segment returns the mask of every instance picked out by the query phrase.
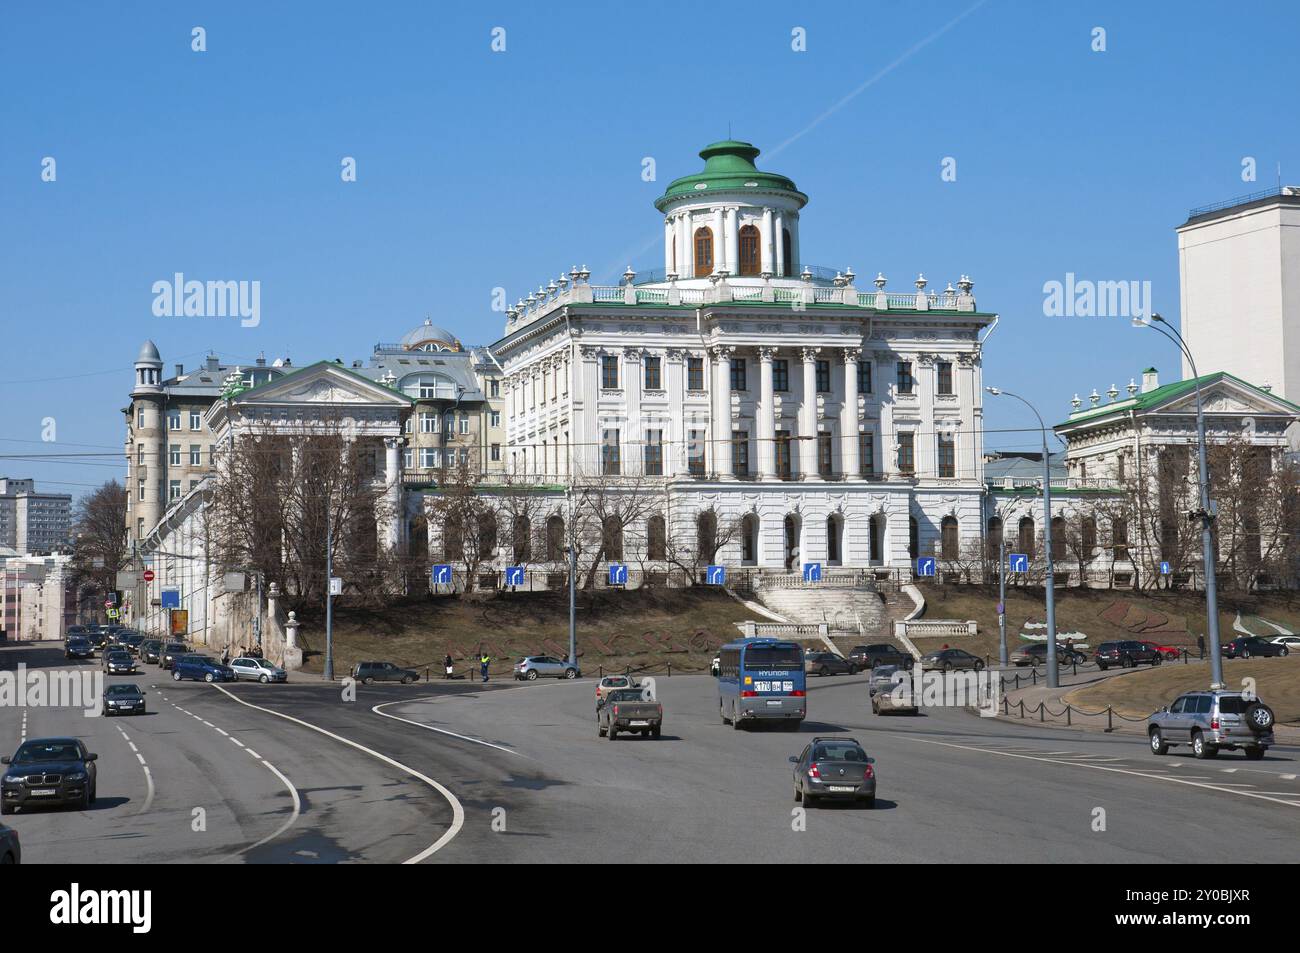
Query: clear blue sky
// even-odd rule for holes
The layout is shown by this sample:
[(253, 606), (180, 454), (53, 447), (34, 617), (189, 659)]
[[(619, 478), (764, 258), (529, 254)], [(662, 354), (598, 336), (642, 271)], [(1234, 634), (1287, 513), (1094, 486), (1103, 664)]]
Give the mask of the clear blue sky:
[[(358, 358), (430, 316), (473, 344), (495, 340), (504, 318), (490, 309), (492, 287), (505, 286), (511, 302), (577, 262), (607, 280), (628, 264), (661, 266), (661, 219), (651, 203), (670, 179), (699, 168), (698, 148), (731, 132), (765, 149), (758, 165), (789, 175), (812, 199), (802, 218), (803, 258), (907, 288), (920, 270), (938, 287), (969, 272), (981, 308), (1003, 315), (985, 355), (985, 382), (1021, 391), (1053, 422), (1067, 414), (1070, 396), (1125, 383), (1150, 363), (1171, 380), (1179, 364), (1162, 339), (1119, 318), (1044, 318), (1042, 284), (1070, 272), (1096, 280), (1151, 280), (1156, 311), (1179, 314), (1175, 229), (1190, 208), (1274, 185), (1278, 161), (1286, 183), (1300, 183), (1300, 128), (1293, 120), (1298, 77), (1289, 4), (1184, 2), (786, 3), (752, 0), (743, 4), (145, 3), (5, 3), (0, 18), (0, 453), (120, 449), (133, 359), (143, 339), (154, 338), (167, 364), (194, 364), (209, 347), (228, 360)], [(196, 278), (260, 280), (262, 324), (242, 329), (234, 319), (153, 317), (150, 285), (179, 271)], [(0, 459), (0, 472), (76, 493), (122, 471), (89, 457), (76, 464)], [(1025, 409), (990, 399), (990, 428), (1024, 426)], [(1027, 434), (990, 434), (989, 447), (1033, 447)], [(39, 443), (44, 417), (57, 420), (58, 447)], [(357, 158), (358, 182), (340, 181), (341, 157)], [(208, 52), (191, 52), (190, 29), (206, 27)], [(1241, 181), (1242, 157), (1258, 159), (1258, 183)], [(42, 157), (57, 159), (57, 182), (40, 181)], [(658, 182), (641, 181), (642, 157), (657, 159)], [(957, 182), (940, 181), (943, 157), (957, 159)], [(791, 51), (792, 28), (807, 29), (807, 52)], [(506, 53), (490, 51), (495, 26), (506, 28)], [(1105, 27), (1107, 52), (1091, 51), (1095, 26)]]

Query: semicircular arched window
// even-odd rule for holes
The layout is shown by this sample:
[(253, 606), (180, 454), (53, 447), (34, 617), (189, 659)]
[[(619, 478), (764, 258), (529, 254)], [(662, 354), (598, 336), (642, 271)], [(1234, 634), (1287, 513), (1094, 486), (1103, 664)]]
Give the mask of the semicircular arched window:
[(753, 225), (744, 225), (739, 230), (739, 252), (738, 273), (742, 276), (758, 276), (761, 270), (760, 233), (758, 228)]
[(706, 277), (712, 274), (714, 269), (713, 235), (710, 227), (704, 226), (697, 229), (694, 234), (694, 277)]

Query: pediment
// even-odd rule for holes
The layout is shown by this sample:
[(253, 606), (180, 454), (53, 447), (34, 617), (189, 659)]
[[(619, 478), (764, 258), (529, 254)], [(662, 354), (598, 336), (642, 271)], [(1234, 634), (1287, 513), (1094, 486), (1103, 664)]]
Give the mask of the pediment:
[[(1288, 417), (1294, 416), (1294, 410), (1285, 402), (1265, 392), (1228, 380), (1219, 380), (1202, 390), (1202, 400), (1206, 414), (1229, 415), (1282, 415)], [(1153, 408), (1154, 412), (1196, 414), (1196, 394), (1192, 391)]]
[(324, 363), (308, 367), (296, 373), (244, 393), (235, 402), (245, 406), (284, 405), (400, 407), (408, 407), (412, 401), (403, 395), (334, 364)]

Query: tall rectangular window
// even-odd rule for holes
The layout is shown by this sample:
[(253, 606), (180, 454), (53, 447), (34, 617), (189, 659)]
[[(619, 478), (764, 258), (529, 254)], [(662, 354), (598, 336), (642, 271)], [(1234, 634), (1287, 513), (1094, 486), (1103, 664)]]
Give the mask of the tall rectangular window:
[(194, 431), (201, 430), (203, 425), (202, 422), (202, 415), (201, 411), (195, 410), (191, 410), (189, 414), (189, 430)]
[(146, 498), (146, 484), (144, 480), (138, 480), (138, 494), (137, 499), (143, 502)]
[(145, 411), (142, 405), (137, 411), (137, 427), (143, 429), (145, 425)]
[(874, 466), (874, 434), (870, 432), (860, 432), (859, 437), (859, 475), (865, 477), (873, 477), (875, 473)]
[(914, 452), (914, 434), (910, 432), (901, 432), (897, 434), (898, 444), (897, 466), (900, 472), (909, 474), (914, 472), (915, 467)]
[(786, 431), (777, 431), (775, 441), (775, 450), (776, 464), (779, 478), (790, 481), (793, 477), (790, 433)]
[(174, 431), (181, 430), (181, 413), (179, 409), (173, 409), (168, 412), (168, 429)]
[(144, 444), (140, 443), (137, 446), (137, 465), (141, 466), (145, 464), (145, 448)]
[(404, 470), (408, 470), (413, 469), (415, 456), (414, 455), (414, 449), (408, 448), (403, 450), (403, 466)]
[(785, 392), (789, 391), (789, 362), (785, 359), (774, 359), (772, 362), (773, 374), (773, 389), (777, 392)]
[(490, 460), (493, 462), (499, 462), (501, 459), (501, 449), (500, 444), (494, 443), (490, 447)]
[(489, 397), (496, 398), (500, 396), (500, 383), (499, 379), (491, 379), (489, 382)]
[(746, 391), (747, 387), (746, 358), (731, 358), (730, 363), (731, 391)]
[(501, 423), (501, 415), (499, 411), (491, 411), (489, 415), (491, 427), (500, 427)]
[(654, 355), (645, 355), (644, 360), (644, 390), (662, 390), (661, 369), (661, 357)]
[(619, 475), (621, 467), (620, 454), (620, 431), (616, 428), (607, 428), (602, 431), (601, 460), (601, 471), (603, 475)]
[(912, 372), (912, 365), (910, 361), (899, 361), (897, 364), (897, 389), (899, 394), (912, 394), (914, 389), (914, 382)]
[(423, 447), (419, 449), (419, 467), (422, 469), (428, 469), (440, 467), (440, 451), (436, 448)]
[(169, 465), (175, 467), (180, 466), (181, 462), (181, 446), (178, 444), (171, 444), (169, 447), (169, 454), (168, 461)]
[(434, 414), (421, 413), (419, 416), (420, 428), (420, 432), (425, 434), (437, 432), (437, 418)]
[(704, 390), (704, 362), (703, 358), (697, 357), (689, 357), (687, 363), (687, 390), (700, 391)]
[(937, 365), (937, 394), (950, 396), (954, 394), (953, 385), (953, 366), (951, 362), (939, 362)]
[(955, 441), (951, 435), (939, 434), (937, 440), (938, 464), (938, 476), (942, 478), (955, 478)]
[(181, 495), (181, 480), (173, 480), (169, 482), (169, 486), (168, 501), (174, 501), (180, 499)]
[(469, 433), (470, 417), (466, 414), (462, 414), (459, 418), (459, 432), (461, 435), (465, 435)]
[(817, 434), (818, 448), (818, 466), (819, 474), (824, 477), (832, 475), (833, 456), (832, 458), (833, 435), (828, 432), (821, 432)]
[(192, 467), (198, 467), (202, 465), (202, 450), (200, 445), (192, 444), (189, 447), (189, 465)]
[(618, 358), (613, 355), (602, 355), (601, 360), (601, 388), (608, 390), (618, 389)]
[(702, 430), (693, 429), (688, 432), (688, 444), (687, 453), (689, 474), (695, 476), (701, 476), (705, 474), (706, 466), (704, 435)]
[(872, 393), (872, 362), (861, 360), (857, 362), (857, 388), (859, 393), (864, 394), (868, 394)]
[(732, 459), (733, 475), (740, 477), (746, 477), (750, 474), (749, 453), (749, 431), (734, 431), (732, 435)]
[(655, 429), (645, 431), (644, 462), (644, 471), (645, 475), (658, 476), (663, 475), (663, 453), (662, 430)]
[(817, 360), (815, 363), (815, 371), (816, 389), (818, 393), (826, 393), (831, 391), (831, 379), (830, 362), (827, 360)]

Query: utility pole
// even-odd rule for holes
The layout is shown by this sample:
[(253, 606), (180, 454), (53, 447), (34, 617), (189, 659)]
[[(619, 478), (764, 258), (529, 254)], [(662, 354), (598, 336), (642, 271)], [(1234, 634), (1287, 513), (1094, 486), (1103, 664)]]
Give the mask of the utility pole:
[(576, 666), (576, 572), (577, 568), (576, 549), (576, 533), (573, 524), (572, 485), (566, 492), (568, 515), (569, 547), (569, 647), (568, 660), (569, 664)]
[[(999, 590), (998, 619), (1000, 640), (999, 645), (999, 651), (1000, 665), (1005, 668), (1008, 664), (1008, 652), (1006, 636), (1005, 587), (1005, 539), (1000, 537), (999, 546)], [(1005, 526), (1003, 526), (1003, 534), (1005, 531)]]
[(327, 680), (333, 681), (334, 677), (332, 646), (332, 523), (332, 514), (327, 500), (326, 566), (327, 597), (326, 606), (326, 646), (324, 668), (324, 675)]

